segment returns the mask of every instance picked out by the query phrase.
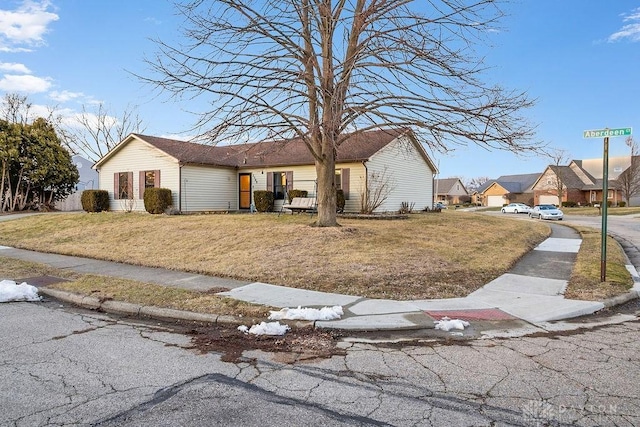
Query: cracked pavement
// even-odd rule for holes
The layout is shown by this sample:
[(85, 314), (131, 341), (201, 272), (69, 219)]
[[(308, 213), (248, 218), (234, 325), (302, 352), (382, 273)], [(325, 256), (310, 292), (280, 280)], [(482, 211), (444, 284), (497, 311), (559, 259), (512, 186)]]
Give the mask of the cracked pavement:
[(448, 340), (396, 343), (378, 343), (343, 340), (338, 343), (343, 354), (295, 363), (283, 363), (278, 355), (260, 350), (247, 350), (234, 362), (222, 362), (220, 353), (194, 351), (191, 337), (168, 324), (127, 319), (65, 307), (56, 302), (0, 304), (0, 426), (58, 426), (69, 425), (130, 426), (223, 425), (227, 426), (310, 425), (484, 426), (501, 425), (539, 426), (543, 425), (626, 426), (640, 425), (640, 324), (637, 320), (585, 330), (506, 339)]

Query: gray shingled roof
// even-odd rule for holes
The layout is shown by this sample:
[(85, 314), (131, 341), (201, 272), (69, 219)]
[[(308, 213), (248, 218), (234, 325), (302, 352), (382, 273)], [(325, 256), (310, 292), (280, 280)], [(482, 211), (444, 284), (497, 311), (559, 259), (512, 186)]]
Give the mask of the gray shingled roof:
[(530, 187), (534, 184), (541, 174), (539, 173), (531, 173), (529, 174), (503, 175), (493, 180), (488, 181), (478, 189), (478, 193), (482, 193), (492, 185), (492, 184), (497, 183), (511, 193), (520, 194), (532, 191)]
[[(314, 163), (314, 159), (304, 142), (299, 138), (289, 140), (269, 141), (247, 144), (216, 146), (212, 146), (138, 134), (132, 134), (136, 137), (150, 144), (185, 164), (202, 164), (229, 167), (262, 167), (292, 165), (305, 165)], [(396, 138), (407, 132), (407, 129), (390, 129), (365, 132), (349, 135), (337, 149), (337, 162), (353, 162), (366, 160)]]
[(439, 195), (440, 194), (445, 194), (450, 192), (455, 184), (461, 180), (458, 178), (445, 178), (443, 179), (436, 179), (435, 182), (435, 186), (438, 190)]

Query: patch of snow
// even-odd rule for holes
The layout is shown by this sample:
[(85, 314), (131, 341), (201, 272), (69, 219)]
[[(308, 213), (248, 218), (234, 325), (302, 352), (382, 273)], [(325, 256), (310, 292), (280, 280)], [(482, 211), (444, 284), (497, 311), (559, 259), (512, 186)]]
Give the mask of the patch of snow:
[(344, 313), (341, 306), (323, 307), (321, 309), (309, 308), (301, 308), (299, 305), (298, 308), (283, 308), (278, 311), (271, 311), (270, 313), (269, 320), (308, 320), (312, 321), (317, 320), (324, 320), (322, 321), (340, 319)]
[(17, 285), (15, 281), (9, 280), (2, 280), (0, 283), (0, 302), (30, 301), (41, 301), (41, 297), (38, 295), (38, 291), (36, 287), (30, 285), (25, 282)]
[(246, 334), (263, 335), (284, 335), (290, 328), (287, 324), (283, 325), (276, 321), (277, 322), (262, 322), (259, 324), (254, 325), (249, 328), (246, 325), (242, 325), (237, 328), (240, 331)]
[(447, 317), (443, 317), (440, 321), (435, 321), (435, 329), (437, 329), (445, 331), (449, 331), (453, 329), (459, 330), (463, 330), (470, 325), (469, 322), (463, 320), (457, 319), (451, 319)]

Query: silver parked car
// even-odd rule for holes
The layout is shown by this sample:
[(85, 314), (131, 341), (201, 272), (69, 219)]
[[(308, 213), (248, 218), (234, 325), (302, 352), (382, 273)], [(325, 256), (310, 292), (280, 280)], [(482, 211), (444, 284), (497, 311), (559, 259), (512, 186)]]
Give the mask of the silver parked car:
[(504, 213), (516, 213), (514, 214), (523, 213), (530, 213), (532, 209), (531, 208), (531, 207), (523, 203), (511, 203), (501, 208), (501, 212)]
[(529, 213), (529, 217), (532, 218), (555, 220), (563, 220), (563, 212), (559, 208), (554, 205), (546, 204), (541, 205), (536, 205)]

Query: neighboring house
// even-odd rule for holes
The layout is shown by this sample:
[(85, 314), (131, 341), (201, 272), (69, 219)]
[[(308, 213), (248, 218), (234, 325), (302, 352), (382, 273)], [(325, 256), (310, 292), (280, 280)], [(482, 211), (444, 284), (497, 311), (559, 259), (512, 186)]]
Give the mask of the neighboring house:
[(92, 162), (78, 155), (72, 156), (72, 160), (79, 172), (79, 181), (76, 186), (76, 191), (63, 200), (57, 201), (55, 203), (55, 209), (62, 211), (71, 211), (82, 210), (81, 199), (82, 192), (87, 189), (98, 189), (98, 173), (92, 168), (93, 164)]
[[(143, 197), (145, 189), (153, 186), (171, 189), (174, 207), (182, 212), (250, 210), (253, 200), (253, 191), (258, 190), (273, 191), (276, 199), (275, 210), (280, 210), (287, 191), (292, 189), (307, 190), (310, 198), (317, 195), (316, 173), (313, 157), (301, 139), (296, 139), (236, 145), (211, 146), (131, 133), (93, 166), (99, 173), (99, 188), (110, 192), (110, 210), (144, 210)], [(433, 178), (437, 169), (412, 131), (404, 129), (389, 129), (351, 134), (337, 149), (336, 172), (336, 186), (344, 191), (346, 201), (345, 212), (358, 212), (361, 208), (361, 196), (366, 190), (373, 192), (384, 184), (388, 190), (387, 198), (377, 211), (398, 211), (403, 202), (413, 203), (416, 209), (430, 207), (433, 202)]]
[(436, 179), (434, 184), (436, 195), (436, 203), (439, 202), (446, 204), (455, 204), (466, 203), (470, 201), (469, 193), (459, 178), (448, 178), (444, 179)]
[(532, 205), (534, 200), (534, 195), (532, 187), (541, 174), (533, 173), (531, 174), (505, 175), (496, 179), (487, 181), (477, 190), (477, 194), (474, 195), (479, 205), (489, 207), (501, 207), (507, 204), (517, 202)]
[[(535, 204), (543, 204), (547, 203), (558, 205), (562, 202), (569, 201), (584, 205), (603, 202), (603, 159), (589, 159), (587, 160), (572, 160), (568, 166), (560, 166), (552, 165), (548, 166), (533, 187)], [(606, 199), (616, 206), (623, 199), (622, 194), (617, 188), (616, 180), (620, 174), (630, 167), (631, 161), (629, 156), (610, 158), (608, 166), (608, 193)], [(563, 185), (562, 201), (558, 198), (558, 176)]]

